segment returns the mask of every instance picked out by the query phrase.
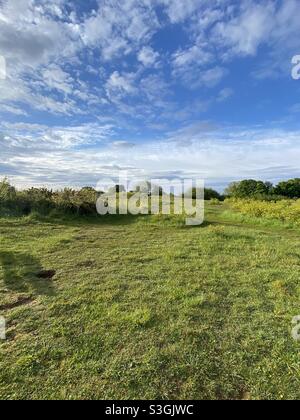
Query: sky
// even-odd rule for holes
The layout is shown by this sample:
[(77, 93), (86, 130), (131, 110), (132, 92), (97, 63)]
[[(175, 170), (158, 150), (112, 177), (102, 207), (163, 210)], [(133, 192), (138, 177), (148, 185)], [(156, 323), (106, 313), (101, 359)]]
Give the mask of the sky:
[(0, 65), (6, 63), (5, 77), (0, 73), (0, 178), (6, 176), (16, 187), (45, 186), (53, 188), (94, 186), (104, 178), (116, 178), (121, 174), (145, 179), (156, 178), (204, 178), (207, 185), (222, 190), (229, 182), (247, 178), (256, 178), (272, 182), (300, 176), (300, 81), (292, 77), (292, 58), (300, 53), (300, 0), (116, 0), (0, 0)]

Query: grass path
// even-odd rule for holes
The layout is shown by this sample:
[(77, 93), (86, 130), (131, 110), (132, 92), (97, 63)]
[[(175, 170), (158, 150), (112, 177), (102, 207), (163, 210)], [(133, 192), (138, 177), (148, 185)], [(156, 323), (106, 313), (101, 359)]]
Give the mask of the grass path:
[[(0, 398), (100, 398), (199, 399), (300, 398), (300, 346), (291, 337), (291, 319), (300, 313), (300, 232), (227, 222), (222, 215), (224, 207), (208, 207), (205, 226), (185, 229), (179, 217), (164, 217), (114, 218), (99, 222), (37, 222), (33, 220), (0, 220), (0, 312), (8, 321), (8, 339), (0, 344)], [(36, 276), (43, 270), (55, 270), (55, 276), (46, 280)]]

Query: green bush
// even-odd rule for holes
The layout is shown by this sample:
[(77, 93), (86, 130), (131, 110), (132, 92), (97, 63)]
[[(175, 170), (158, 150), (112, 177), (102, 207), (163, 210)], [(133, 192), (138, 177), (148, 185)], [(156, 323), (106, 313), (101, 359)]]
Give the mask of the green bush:
[(6, 178), (0, 184), (0, 216), (17, 216), (28, 215), (32, 213), (43, 215), (56, 214), (85, 215), (96, 215), (96, 202), (99, 195), (93, 188), (87, 187), (83, 188), (79, 191), (67, 188), (61, 191), (54, 192), (45, 188), (32, 188), (22, 191), (18, 191), (10, 185)]
[(238, 212), (243, 215), (262, 219), (273, 220), (278, 220), (287, 223), (291, 223), (298, 226), (300, 221), (300, 200), (291, 200), (289, 199), (271, 202), (247, 199), (228, 199), (227, 202), (232, 209)]

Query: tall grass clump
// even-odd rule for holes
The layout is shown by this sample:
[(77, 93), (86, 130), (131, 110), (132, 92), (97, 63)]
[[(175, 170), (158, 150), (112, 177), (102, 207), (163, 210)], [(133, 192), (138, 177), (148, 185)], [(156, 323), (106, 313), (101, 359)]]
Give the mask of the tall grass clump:
[(256, 218), (271, 220), (278, 220), (285, 223), (290, 223), (294, 225), (300, 225), (300, 199), (294, 200), (283, 199), (278, 201), (269, 201), (238, 199), (230, 199), (225, 201), (230, 205), (230, 207), (234, 210), (245, 216), (248, 216)]

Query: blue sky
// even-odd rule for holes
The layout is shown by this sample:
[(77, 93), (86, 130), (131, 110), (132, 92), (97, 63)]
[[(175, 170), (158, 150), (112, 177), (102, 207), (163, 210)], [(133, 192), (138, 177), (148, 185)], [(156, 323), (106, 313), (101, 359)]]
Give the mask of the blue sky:
[(0, 177), (7, 176), (16, 186), (43, 185), (53, 187), (94, 185), (104, 177), (117, 177), (120, 173), (141, 178), (199, 177), (206, 179), (206, 184), (221, 189), (230, 181), (253, 177), (275, 182), (281, 179), (299, 176), (300, 138), (300, 81), (292, 78), (292, 57), (300, 54), (300, 2), (296, 0), (241, 0), (121, 0), (51, 0), (3, 0), (0, 4), (0, 55), (6, 60), (6, 78), (0, 78)]

